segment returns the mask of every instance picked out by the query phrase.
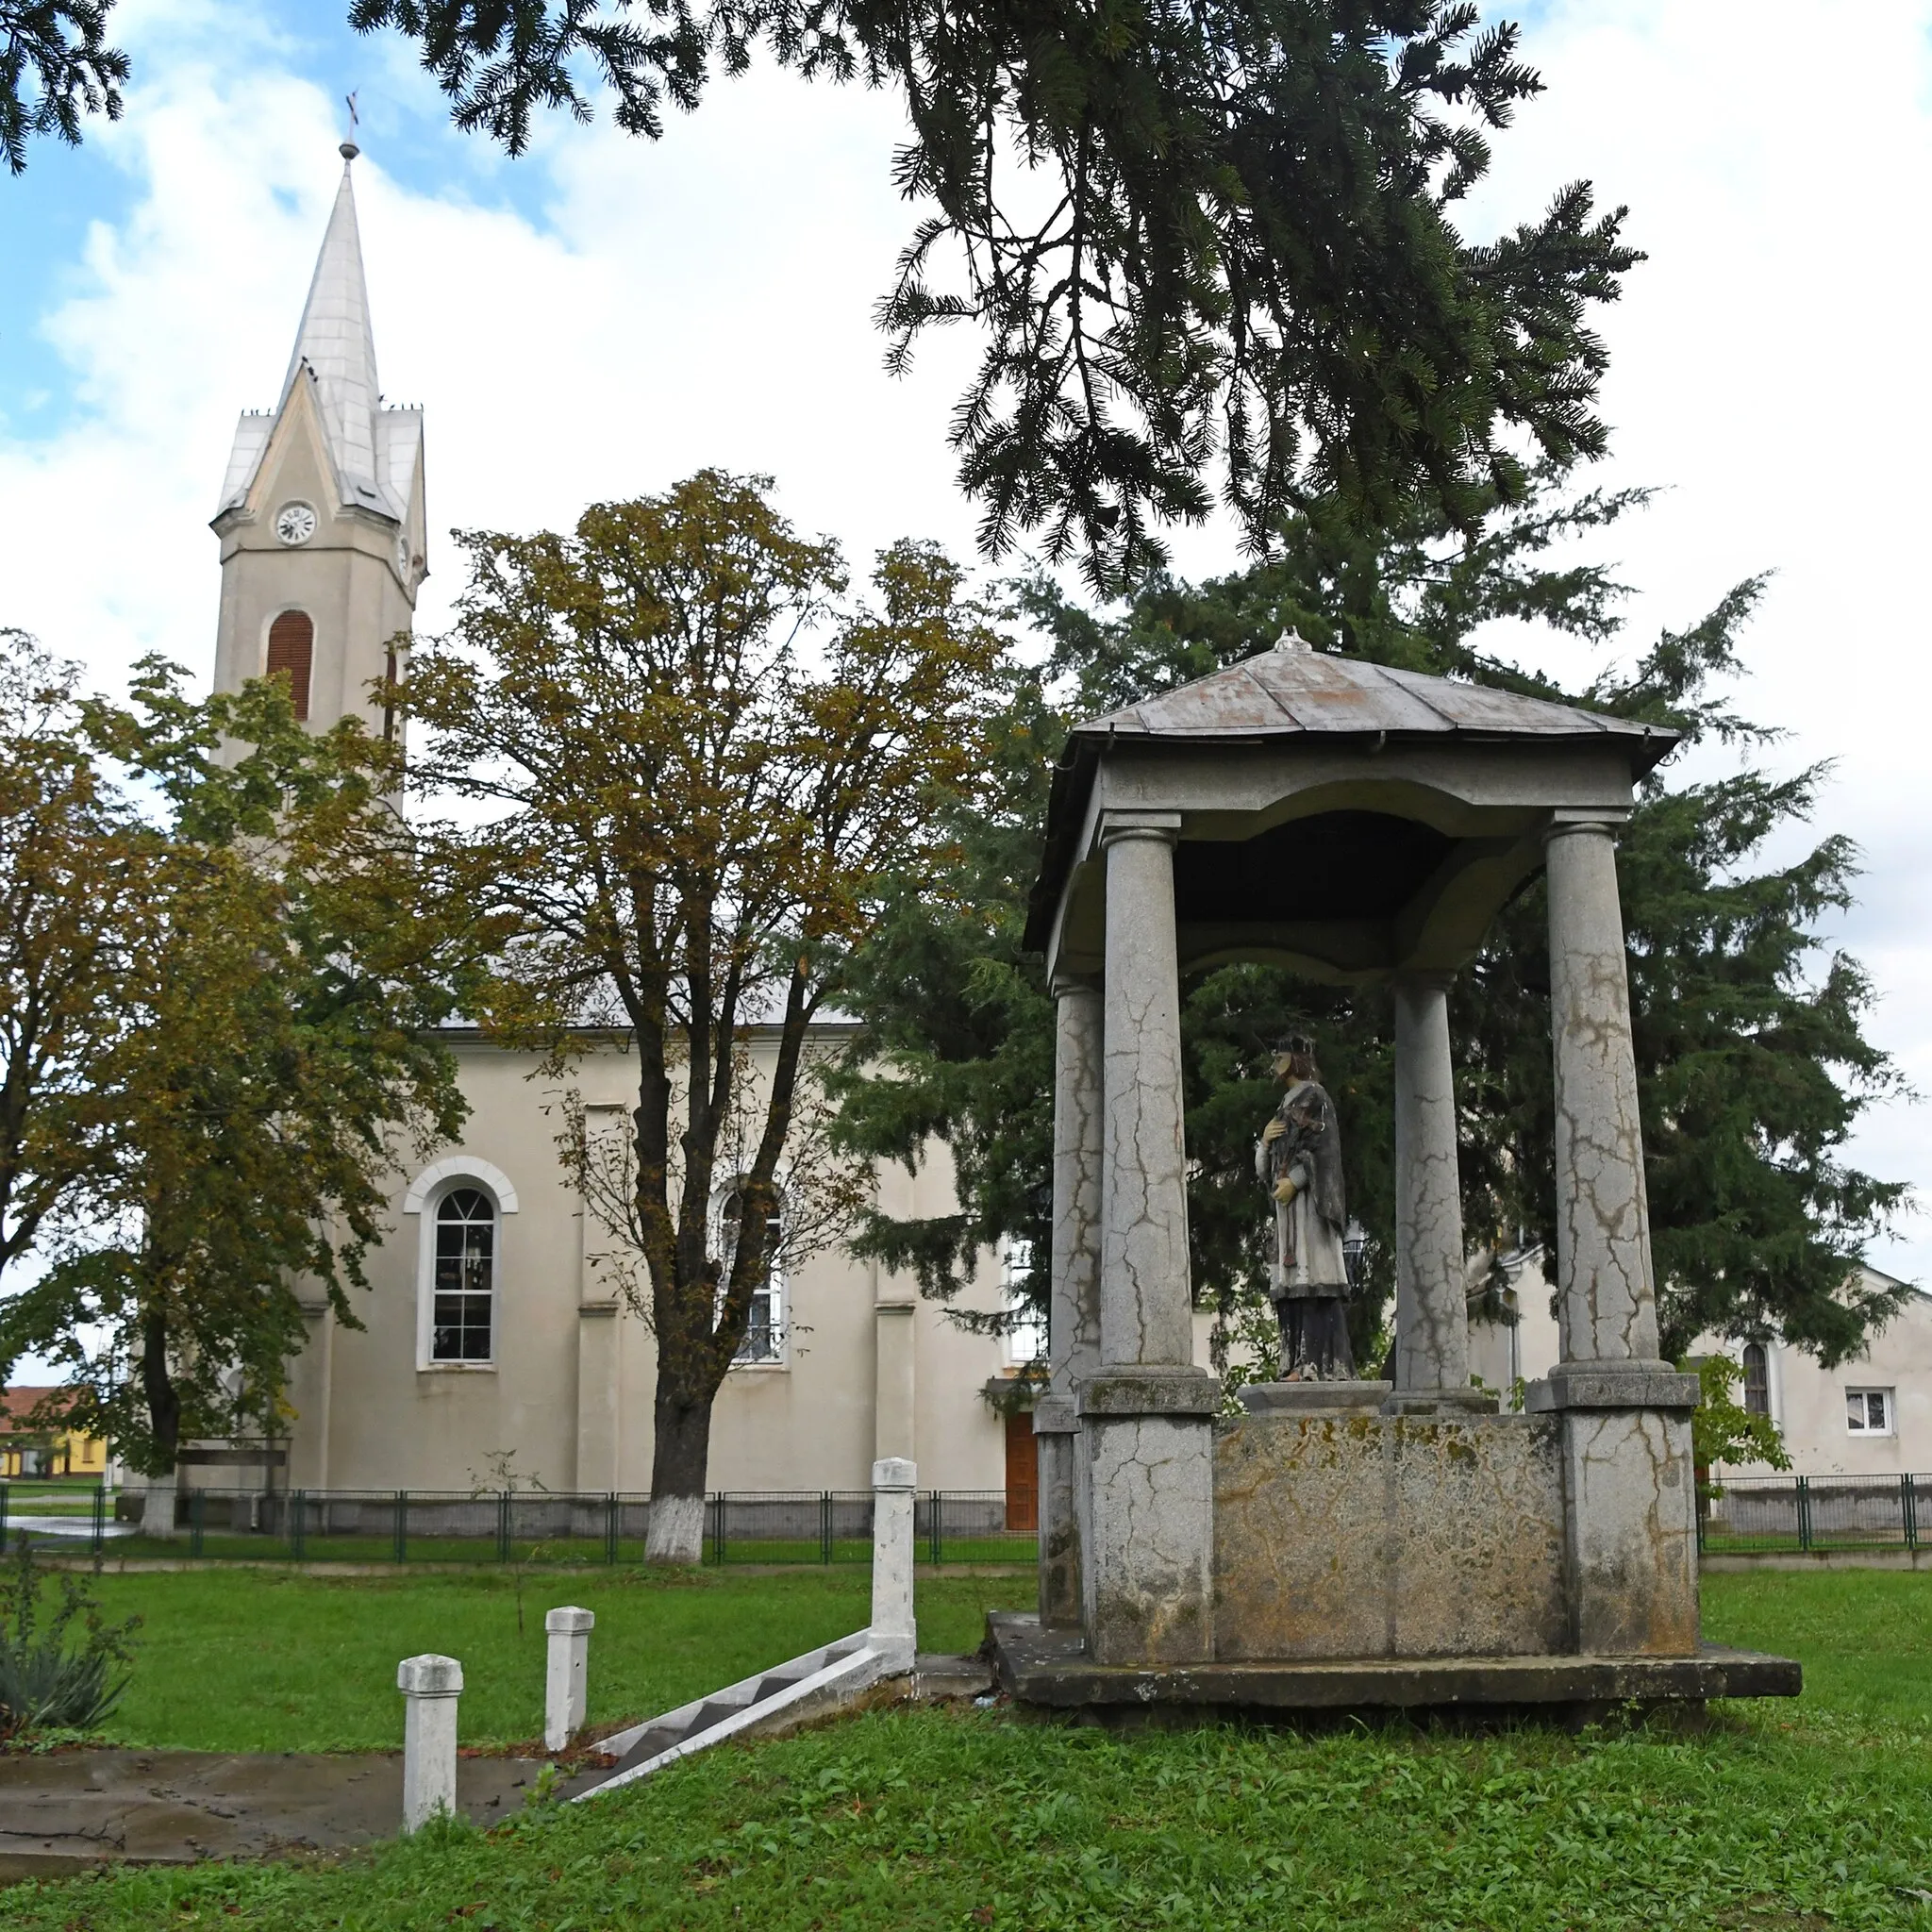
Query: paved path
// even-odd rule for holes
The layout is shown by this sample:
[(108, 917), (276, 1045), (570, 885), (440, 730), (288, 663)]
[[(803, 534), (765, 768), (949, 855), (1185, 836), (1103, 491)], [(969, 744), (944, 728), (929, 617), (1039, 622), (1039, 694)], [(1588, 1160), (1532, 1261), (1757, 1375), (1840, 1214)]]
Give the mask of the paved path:
[[(44, 1755), (0, 1755), (0, 1883), (92, 1870), (108, 1862), (189, 1863), (207, 1858), (260, 1857), (294, 1850), (341, 1848), (394, 1835), (401, 1825), (401, 1755), (237, 1755), (123, 1749), (92, 1749)], [(519, 1809), (542, 1768), (541, 1760), (464, 1757), (458, 1766), (459, 1808), (479, 1824), (496, 1822)], [(563, 1783), (558, 1792), (567, 1797), (576, 1784)]]

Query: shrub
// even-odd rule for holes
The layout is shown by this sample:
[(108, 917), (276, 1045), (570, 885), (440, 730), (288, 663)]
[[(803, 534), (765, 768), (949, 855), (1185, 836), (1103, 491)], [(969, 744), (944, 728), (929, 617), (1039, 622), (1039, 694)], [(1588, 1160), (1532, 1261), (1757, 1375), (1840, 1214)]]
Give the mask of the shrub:
[(110, 1667), (132, 1660), (131, 1634), (142, 1622), (139, 1616), (110, 1626), (82, 1578), (61, 1572), (59, 1604), (49, 1608), (41, 1601), (49, 1577), (34, 1562), (30, 1541), (22, 1532), (11, 1570), (0, 1583), (0, 1740), (45, 1729), (85, 1731), (96, 1726), (119, 1700), (128, 1680), (125, 1673), (110, 1680)]

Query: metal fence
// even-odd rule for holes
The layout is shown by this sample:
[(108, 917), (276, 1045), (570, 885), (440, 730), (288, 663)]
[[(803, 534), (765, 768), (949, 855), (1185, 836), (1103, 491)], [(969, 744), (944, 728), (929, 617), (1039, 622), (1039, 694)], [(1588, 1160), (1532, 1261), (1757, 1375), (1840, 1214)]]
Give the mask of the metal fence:
[[(615, 1493), (359, 1491), (181, 1490), (175, 1497), (176, 1536), (169, 1540), (142, 1533), (142, 1492), (124, 1492), (119, 1521), (113, 1495), (104, 1488), (0, 1483), (0, 1547), (25, 1537), (49, 1553), (302, 1561), (635, 1564), (644, 1557), (651, 1506), (646, 1495)], [(707, 1563), (868, 1564), (872, 1558), (873, 1494), (869, 1491), (720, 1492), (707, 1498), (703, 1557)], [(1009, 1527), (1004, 1491), (928, 1491), (916, 1498), (915, 1532), (923, 1557), (930, 1562), (1032, 1562), (1038, 1550), (1034, 1527)]]
[(1918, 1549), (1921, 1541), (1921, 1499), (1932, 1500), (1932, 1476), (1907, 1474), (1898, 1477), (1857, 1475), (1782, 1476), (1725, 1479), (1698, 1506), (1699, 1552), (1711, 1554), (1844, 1549)]

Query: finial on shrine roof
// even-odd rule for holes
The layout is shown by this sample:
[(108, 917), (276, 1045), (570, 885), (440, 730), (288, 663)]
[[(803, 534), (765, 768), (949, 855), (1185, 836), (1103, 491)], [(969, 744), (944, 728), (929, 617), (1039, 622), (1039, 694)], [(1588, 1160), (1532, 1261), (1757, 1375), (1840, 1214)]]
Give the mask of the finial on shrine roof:
[(1293, 625), (1290, 625), (1278, 637), (1273, 648), (1276, 651), (1309, 652), (1314, 648), (1309, 641), (1304, 639)]

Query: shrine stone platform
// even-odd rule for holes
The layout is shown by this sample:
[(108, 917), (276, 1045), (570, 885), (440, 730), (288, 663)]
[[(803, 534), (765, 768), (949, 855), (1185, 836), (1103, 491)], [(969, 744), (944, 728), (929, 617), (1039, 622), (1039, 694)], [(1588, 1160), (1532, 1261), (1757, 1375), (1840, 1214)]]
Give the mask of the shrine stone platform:
[(1680, 1657), (1518, 1656), (1216, 1662), (1150, 1668), (1094, 1664), (1079, 1629), (1042, 1629), (1037, 1616), (993, 1612), (988, 1617), (989, 1641), (999, 1686), (1017, 1702), (1043, 1712), (1098, 1723), (1194, 1723), (1239, 1716), (1260, 1720), (1395, 1714), (1496, 1722), (1527, 1716), (1574, 1724), (1630, 1712), (1666, 1711), (1695, 1720), (1711, 1698), (1797, 1696), (1802, 1689), (1802, 1667), (1792, 1659), (1707, 1644)]

